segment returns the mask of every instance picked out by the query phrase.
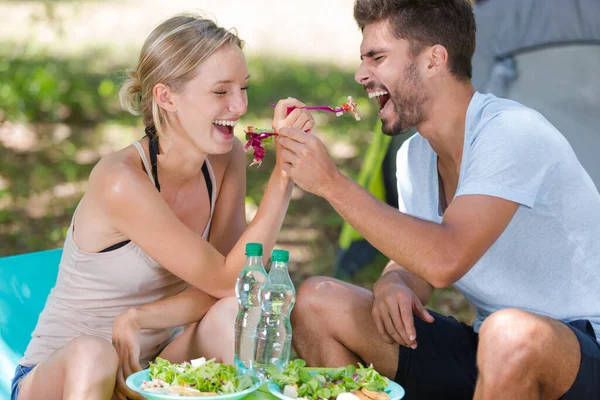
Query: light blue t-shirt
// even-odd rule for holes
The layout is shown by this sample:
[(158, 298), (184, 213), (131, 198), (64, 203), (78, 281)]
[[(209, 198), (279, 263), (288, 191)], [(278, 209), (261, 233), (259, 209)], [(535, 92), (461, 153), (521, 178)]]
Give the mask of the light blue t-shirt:
[[(477, 307), (474, 327), (476, 332), (485, 318), (495, 311), (505, 308), (516, 308), (566, 321), (588, 319), (600, 339), (600, 195), (590, 177), (580, 164), (568, 142), (541, 114), (516, 102), (475, 92), (467, 111), (463, 154), (456, 196), (469, 195), (487, 195), (506, 199), (521, 204), (504, 232), (471, 270), (453, 285)], [(437, 156), (427, 140), (417, 133), (403, 144), (397, 155), (397, 173), (400, 211), (425, 220), (441, 223), (443, 218), (439, 201)]]

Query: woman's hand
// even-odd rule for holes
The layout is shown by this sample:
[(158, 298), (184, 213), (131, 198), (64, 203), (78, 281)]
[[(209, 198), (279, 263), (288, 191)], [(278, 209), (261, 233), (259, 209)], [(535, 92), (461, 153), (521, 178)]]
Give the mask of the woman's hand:
[[(272, 125), (273, 129), (277, 132), (282, 128), (287, 127), (293, 127), (301, 130), (305, 132), (310, 132), (315, 125), (315, 122), (310, 112), (303, 109), (305, 104), (296, 99), (290, 97), (290, 98), (280, 100), (276, 105)], [(275, 138), (277, 157), (276, 166), (281, 169), (281, 156), (280, 158), (281, 147), (278, 142), (278, 138)], [(295, 107), (288, 115), (288, 109), (293, 108)]]
[(115, 395), (120, 400), (124, 400), (127, 398), (135, 400), (142, 400), (145, 398), (128, 388), (125, 382), (128, 376), (142, 369), (139, 363), (140, 349), (140, 327), (135, 318), (135, 309), (130, 309), (117, 316), (113, 324), (112, 337), (112, 343), (116, 350), (119, 357), (119, 364), (115, 389)]

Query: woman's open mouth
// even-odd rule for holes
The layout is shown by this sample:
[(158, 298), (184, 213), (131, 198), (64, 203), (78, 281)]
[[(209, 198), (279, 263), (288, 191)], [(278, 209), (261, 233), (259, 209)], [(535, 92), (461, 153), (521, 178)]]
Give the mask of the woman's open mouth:
[(214, 119), (213, 124), (216, 128), (225, 138), (229, 138), (233, 137), (233, 133), (235, 125), (237, 124), (237, 120), (215, 120)]

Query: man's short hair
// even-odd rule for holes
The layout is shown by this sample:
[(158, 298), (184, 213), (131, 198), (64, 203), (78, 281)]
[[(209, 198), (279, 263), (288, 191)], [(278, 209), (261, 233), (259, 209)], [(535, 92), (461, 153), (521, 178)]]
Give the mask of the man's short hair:
[(356, 0), (354, 8), (354, 17), (362, 31), (367, 24), (384, 21), (388, 21), (395, 37), (409, 40), (412, 54), (416, 55), (426, 46), (439, 44), (445, 47), (449, 55), (449, 71), (459, 79), (465, 80), (472, 78), (472, 70), (471, 61), (475, 48), (475, 22), (472, 7), (468, 0)]

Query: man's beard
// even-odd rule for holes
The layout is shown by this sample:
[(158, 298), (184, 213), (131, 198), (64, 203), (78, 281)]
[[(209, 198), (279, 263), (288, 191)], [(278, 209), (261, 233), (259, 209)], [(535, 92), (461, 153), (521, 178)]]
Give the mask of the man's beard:
[(389, 101), (393, 102), (396, 121), (391, 125), (382, 120), (382, 129), (383, 133), (389, 136), (394, 136), (408, 132), (411, 128), (415, 127), (426, 119), (424, 108), (424, 103), (426, 102), (426, 98), (421, 78), (418, 73), (416, 62), (412, 62), (404, 69), (404, 81), (402, 85), (397, 84), (395, 90), (396, 94), (392, 96), (391, 92)]

